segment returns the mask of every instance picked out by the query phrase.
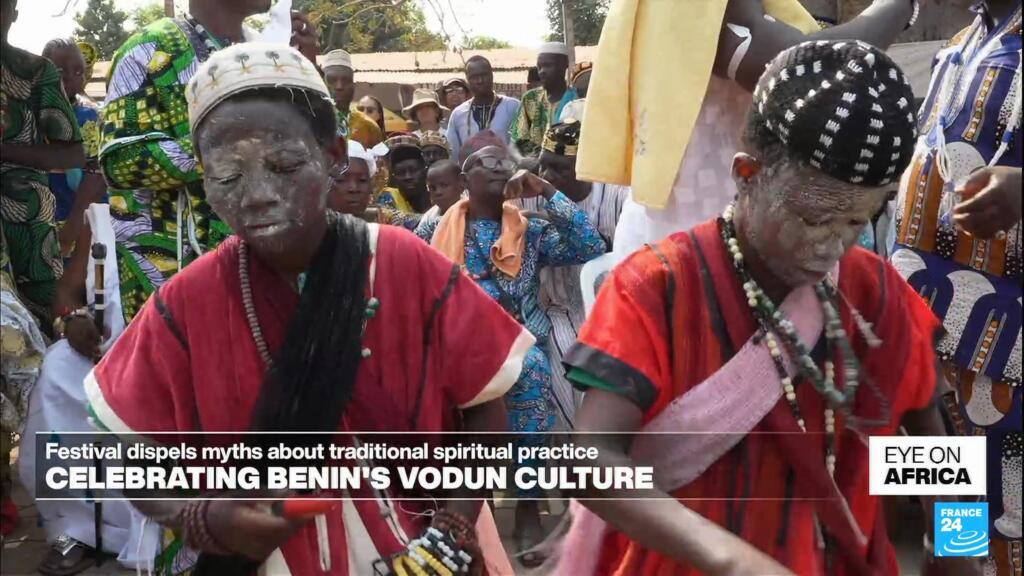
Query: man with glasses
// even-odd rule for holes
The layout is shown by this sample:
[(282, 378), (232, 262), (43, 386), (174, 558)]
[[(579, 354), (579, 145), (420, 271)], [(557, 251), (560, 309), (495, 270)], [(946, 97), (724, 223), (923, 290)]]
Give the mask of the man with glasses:
[[(552, 388), (552, 369), (546, 348), (552, 326), (540, 303), (542, 271), (558, 267), (581, 265), (605, 253), (607, 248), (601, 236), (577, 204), (551, 183), (525, 170), (516, 171), (517, 165), (505, 146), (490, 144), (489, 135), (485, 134), (466, 144), (475, 150), (463, 163), (463, 177), (468, 195), (450, 208), (441, 219), (426, 224), (417, 232), (441, 252), (464, 267), (465, 272), (510, 314), (530, 330), (536, 341), (527, 354), (519, 379), (505, 396), (509, 417), (509, 429), (517, 433), (547, 432), (555, 428), (557, 417)], [(542, 497), (542, 490), (519, 490), (515, 516), (514, 540), (519, 562), (527, 568), (536, 567), (544, 560), (544, 555), (534, 548), (544, 539), (537, 499)], [(540, 202), (548, 217), (529, 217), (506, 200), (535, 200)], [(518, 441), (520, 445), (541, 446), (546, 441), (542, 434), (529, 434)], [(522, 466), (539, 465), (535, 462), (522, 462)], [(480, 326), (485, 334), (488, 326)]]

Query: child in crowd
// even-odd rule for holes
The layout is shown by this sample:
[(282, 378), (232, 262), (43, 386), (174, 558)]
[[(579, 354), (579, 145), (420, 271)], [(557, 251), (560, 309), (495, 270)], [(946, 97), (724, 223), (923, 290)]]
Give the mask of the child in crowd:
[(349, 140), (348, 145), (349, 164), (346, 171), (336, 179), (328, 198), (328, 207), (337, 212), (359, 216), (364, 216), (369, 206), (372, 195), (372, 185), (376, 170), (376, 163), (373, 155), (358, 142)]
[(100, 141), (100, 112), (98, 106), (86, 97), (84, 92), (90, 73), (92, 62), (86, 61), (85, 52), (94, 55), (94, 49), (88, 44), (79, 45), (70, 40), (61, 38), (48, 41), (41, 54), (52, 61), (60, 72), (64, 91), (73, 108), (80, 131), (86, 156), (85, 169), (77, 168), (49, 173), (49, 184), (56, 201), (56, 219), (61, 230), (59, 235), (62, 257), (69, 259), (83, 224), (85, 210), (91, 203), (106, 202), (106, 185), (97, 161)]
[(450, 207), (464, 197), (464, 186), (462, 169), (454, 160), (441, 160), (429, 167), (427, 174), (427, 186), (432, 206), (423, 216), (415, 230), (416, 234), (429, 243), (434, 230), (437, 224)]
[(434, 164), (429, 168), (427, 176), (427, 186), (431, 203), (438, 208), (438, 216), (442, 215), (455, 203), (460, 199), (463, 193), (462, 176), (461, 168), (453, 160), (442, 160)]

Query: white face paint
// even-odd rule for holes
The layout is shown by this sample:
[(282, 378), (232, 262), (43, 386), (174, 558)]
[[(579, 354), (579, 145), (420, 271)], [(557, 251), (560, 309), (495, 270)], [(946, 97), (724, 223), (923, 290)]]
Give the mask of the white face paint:
[(819, 281), (830, 271), (844, 254), (855, 245), (860, 234), (880, 208), (892, 186), (866, 187), (847, 183), (830, 177), (810, 167), (788, 162), (782, 162), (770, 167), (766, 167), (751, 181), (739, 181), (740, 197), (738, 212), (747, 245), (785, 286), (794, 287)]
[(320, 239), (317, 233), (323, 229), (332, 158), (325, 154), (305, 118), (292, 108), (273, 102), (254, 100), (235, 102), (229, 100), (213, 110), (202, 125), (198, 142), (205, 171), (204, 184), (208, 200), (216, 212), (242, 238), (250, 243), (254, 252), (272, 258), (278, 258), (297, 248), (316, 246)]

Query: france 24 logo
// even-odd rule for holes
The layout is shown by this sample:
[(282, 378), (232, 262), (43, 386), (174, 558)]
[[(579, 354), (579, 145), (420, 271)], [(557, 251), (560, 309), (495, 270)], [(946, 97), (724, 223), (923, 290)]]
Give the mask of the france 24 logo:
[(936, 502), (934, 508), (934, 554), (938, 557), (986, 557), (989, 553), (988, 513), (988, 503)]

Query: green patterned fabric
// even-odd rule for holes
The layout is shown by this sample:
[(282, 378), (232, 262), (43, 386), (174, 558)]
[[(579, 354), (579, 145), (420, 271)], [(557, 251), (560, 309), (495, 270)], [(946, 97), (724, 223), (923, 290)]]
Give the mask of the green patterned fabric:
[(542, 87), (529, 90), (522, 96), (518, 114), (510, 129), (511, 140), (522, 154), (526, 156), (538, 156), (541, 150), (544, 135), (549, 127), (559, 121), (562, 110), (566, 104), (576, 99), (577, 95), (574, 89), (568, 88), (558, 103), (551, 103), (547, 91)]
[[(126, 321), (130, 321), (155, 289), (199, 255), (218, 246), (232, 231), (213, 212), (204, 196), (201, 168), (195, 158), (189, 127), (184, 87), (200, 65), (197, 49), (205, 56), (207, 49), (191, 27), (183, 20), (162, 19), (136, 32), (117, 52), (113, 60), (104, 117), (101, 164), (110, 186), (110, 202), (116, 238), (122, 301)], [(179, 246), (179, 206), (181, 226)]]
[[(63, 269), (55, 219), (55, 200), (48, 183), (48, 175), (44, 171), (4, 161), (0, 166), (0, 187), (3, 193), (0, 208), (0, 227), (10, 262), (5, 268), (15, 280), (19, 294), (37, 314), (46, 317), (55, 294), (56, 283), (63, 273)], [(17, 48), (5, 46), (2, 51), (2, 80), (0, 84), (0, 113), (2, 117), (2, 139), (4, 144), (37, 145), (53, 142), (69, 143), (81, 141), (78, 125), (70, 102), (64, 93), (59, 72), (50, 61)]]

